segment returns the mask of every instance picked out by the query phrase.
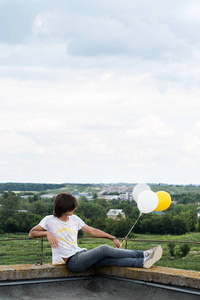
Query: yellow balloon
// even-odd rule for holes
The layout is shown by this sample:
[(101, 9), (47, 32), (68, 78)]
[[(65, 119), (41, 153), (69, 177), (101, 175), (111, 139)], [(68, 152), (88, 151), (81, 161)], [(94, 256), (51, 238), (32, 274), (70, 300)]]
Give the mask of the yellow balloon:
[(167, 192), (163, 191), (160, 191), (156, 192), (156, 193), (159, 199), (158, 205), (155, 210), (156, 211), (161, 211), (165, 210), (170, 206), (171, 202), (171, 197)]

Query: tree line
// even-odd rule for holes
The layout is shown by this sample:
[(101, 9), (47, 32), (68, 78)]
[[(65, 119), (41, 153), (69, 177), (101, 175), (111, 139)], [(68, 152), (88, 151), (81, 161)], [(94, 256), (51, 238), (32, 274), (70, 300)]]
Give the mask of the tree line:
[(66, 184), (56, 184), (38, 183), (17, 183), (10, 182), (6, 183), (0, 183), (0, 193), (2, 193), (5, 191), (11, 192), (14, 191), (43, 191), (49, 189), (59, 189), (66, 186), (64, 185)]
[[(115, 199), (108, 201), (102, 198), (99, 198), (94, 195), (94, 199), (90, 201), (84, 196), (79, 196), (79, 206), (75, 213), (89, 225), (105, 231), (117, 237), (124, 237), (138, 217), (139, 213), (135, 201), (120, 201)], [(197, 219), (198, 201), (195, 195), (187, 195), (187, 201), (185, 200), (186, 195), (179, 194), (172, 197), (179, 200), (178, 204), (173, 204), (164, 212), (159, 214), (155, 212), (148, 214), (143, 214), (139, 221), (134, 228), (133, 234), (170, 234), (179, 235), (191, 232), (200, 231), (200, 219)], [(11, 193), (5, 192), (0, 198), (0, 234), (21, 232), (28, 233), (31, 228), (39, 223), (41, 219), (45, 216), (53, 213), (53, 206), (54, 198), (42, 198), (37, 194), (31, 195), (26, 198), (23, 198), (13, 192)], [(115, 220), (106, 217), (109, 210), (114, 208), (123, 210), (126, 216), (125, 220), (120, 216)]]

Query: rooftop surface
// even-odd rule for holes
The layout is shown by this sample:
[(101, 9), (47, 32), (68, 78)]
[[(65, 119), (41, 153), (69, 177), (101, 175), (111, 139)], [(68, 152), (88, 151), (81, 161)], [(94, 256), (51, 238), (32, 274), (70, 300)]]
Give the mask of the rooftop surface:
[(125, 298), (126, 300), (133, 299), (157, 300), (174, 299), (178, 297), (182, 300), (193, 300), (200, 299), (200, 272), (160, 267), (154, 266), (150, 269), (110, 267), (106, 267), (91, 269), (81, 273), (74, 273), (68, 270), (65, 265), (54, 266), (51, 264), (45, 264), (43, 265), (18, 265), (0, 266), (0, 299), (6, 300), (9, 299), (42, 299), (84, 299), (121, 299)]

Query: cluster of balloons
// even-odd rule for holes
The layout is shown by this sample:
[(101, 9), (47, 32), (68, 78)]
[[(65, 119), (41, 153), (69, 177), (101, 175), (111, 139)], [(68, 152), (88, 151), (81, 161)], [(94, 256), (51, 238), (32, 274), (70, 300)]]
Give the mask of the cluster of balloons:
[(140, 183), (135, 186), (133, 190), (133, 199), (137, 202), (137, 206), (141, 213), (149, 213), (153, 211), (161, 211), (165, 210), (170, 206), (171, 202), (171, 197), (167, 192), (163, 191), (153, 192), (148, 185), (144, 183)]

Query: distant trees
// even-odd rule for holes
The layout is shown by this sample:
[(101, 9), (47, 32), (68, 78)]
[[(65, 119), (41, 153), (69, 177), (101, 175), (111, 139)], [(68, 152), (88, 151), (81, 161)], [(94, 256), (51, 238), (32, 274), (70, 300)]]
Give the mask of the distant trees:
[(195, 203), (200, 202), (200, 194), (190, 193), (186, 194), (188, 193), (184, 193), (180, 194), (175, 194), (173, 195), (173, 199), (174, 201), (178, 201), (179, 204), (184, 204)]
[(105, 231), (117, 237), (125, 237), (129, 231), (132, 225), (133, 225), (133, 221), (132, 220), (128, 218), (120, 220), (121, 221), (110, 219), (112, 218), (108, 218), (107, 220), (106, 218), (106, 224)]
[(43, 217), (47, 215), (49, 215), (53, 213), (53, 203), (45, 203), (44, 201), (40, 200), (37, 201), (32, 203), (31, 203), (29, 207), (29, 211), (33, 212), (32, 213), (40, 216)]
[(8, 219), (10, 217), (15, 217), (19, 209), (19, 197), (13, 193), (10, 194), (6, 192), (6, 194), (5, 192), (1, 198), (0, 205), (1, 203), (1, 211), (0, 216), (1, 214), (1, 219)]
[(98, 219), (104, 220), (106, 217), (106, 212), (105, 208), (101, 206), (98, 204), (96, 204), (91, 201), (89, 202), (80, 202), (78, 209), (76, 210), (76, 214), (81, 218), (86, 220), (90, 220), (90, 222), (88, 223), (92, 224)]
[[(37, 224), (38, 224), (42, 217), (49, 214), (52, 214), (53, 208), (53, 203), (46, 203), (37, 197), (33, 196), (22, 200), (19, 196), (14, 193), (10, 193), (6, 192), (0, 198), (0, 233), (29, 232), (30, 229)], [(23, 210), (27, 211), (29, 212), (23, 212)]]
[[(122, 237), (126, 236), (131, 227), (139, 216), (139, 212), (135, 201), (120, 201), (115, 199), (108, 201), (102, 198), (99, 198), (95, 195), (94, 199), (90, 201), (84, 196), (79, 197), (79, 207), (75, 213), (85, 221), (89, 225), (105, 231), (118, 237)], [(54, 198), (48, 199), (41, 198), (38, 194), (30, 195), (26, 198), (22, 198), (15, 194), (6, 192), (0, 198), (0, 233), (9, 232), (27, 232), (41, 220), (45, 216), (53, 213), (53, 204)], [(194, 198), (197, 200), (199, 198), (192, 195), (191, 200), (193, 201), (186, 200), (186, 196), (184, 193), (182, 198), (179, 194), (179, 199), (182, 204), (171, 205), (167, 210), (160, 214), (155, 213), (143, 214), (139, 221), (134, 228), (133, 233), (166, 234), (184, 234), (188, 232), (200, 231), (200, 220), (197, 220), (197, 210), (198, 204), (193, 202)], [(112, 220), (114, 219), (107, 218), (107, 213), (111, 208), (122, 209), (126, 215), (126, 219)], [(188, 204), (183, 204), (185, 200)], [(187, 195), (188, 199), (191, 195)]]
[(98, 198), (98, 194), (95, 192), (93, 195), (93, 199), (97, 199)]
[(7, 192), (18, 191), (43, 191), (49, 189), (56, 189), (61, 188), (67, 186), (64, 184), (52, 184), (34, 183), (17, 183), (9, 182), (7, 183), (0, 183), (0, 192), (9, 191)]

